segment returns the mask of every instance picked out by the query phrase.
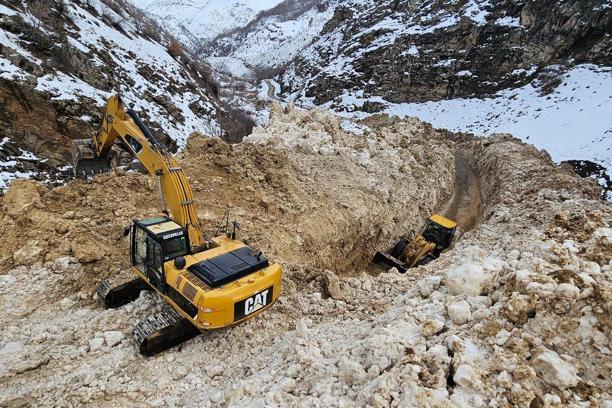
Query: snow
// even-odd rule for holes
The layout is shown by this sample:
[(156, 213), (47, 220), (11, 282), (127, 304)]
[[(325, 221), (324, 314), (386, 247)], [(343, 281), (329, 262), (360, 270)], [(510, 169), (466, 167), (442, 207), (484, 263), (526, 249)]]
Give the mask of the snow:
[(237, 58), (253, 66), (275, 67), (280, 66), (294, 59), (305, 47), (309, 45), (320, 32), (324, 25), (333, 16), (333, 6), (320, 13), (315, 6), (314, 7), (293, 20), (281, 21), (277, 16), (271, 16), (259, 22), (236, 47), (229, 56)]
[(490, 277), (483, 267), (483, 266), (475, 263), (467, 262), (450, 268), (447, 274), (446, 280), (446, 284), (448, 287), (449, 293), (456, 295), (464, 294), (476, 296), (480, 294), (486, 284), (490, 281)]
[(490, 5), (489, 0), (469, 0), (467, 3), (463, 12), (463, 14), (472, 20), (478, 25), (482, 25), (486, 23), (486, 19), (489, 13), (485, 8)]
[(352, 121), (347, 120), (343, 120), (340, 124), (341, 129), (346, 132), (361, 136), (365, 134), (366, 132), (370, 130), (367, 126), (358, 124)]
[(419, 54), (419, 50), (415, 45), (411, 45), (408, 49), (401, 54), (399, 55), (404, 56), (418, 56)]
[[(178, 61), (169, 54), (165, 45), (140, 36), (136, 21), (126, 13), (119, 15), (99, 0), (89, 0), (88, 4), (97, 10), (97, 14), (86, 8), (81, 7), (79, 2), (64, 2), (67, 19), (65, 41), (86, 55), (93, 65), (106, 66), (102, 73), (102, 81), (92, 81), (87, 75), (79, 76), (64, 72), (31, 54), (23, 37), (5, 30), (0, 30), (0, 47), (3, 51), (0, 61), (0, 78), (4, 80), (25, 81), (52, 101), (68, 101), (79, 103), (89, 99), (102, 110), (111, 94), (119, 92), (129, 107), (146, 114), (145, 120), (152, 129), (163, 131), (182, 148), (190, 134), (196, 131), (212, 136), (221, 136), (221, 127), (215, 118), (217, 106), (211, 96), (197, 86), (192, 74)], [(18, 178), (34, 178), (51, 181), (49, 173), (23, 170), (32, 168), (31, 164), (23, 162), (42, 161), (31, 153), (23, 151), (15, 157), (5, 157), (0, 163), (0, 190), (6, 189), (11, 180)], [(0, 4), (0, 18), (5, 19), (18, 14), (29, 24), (50, 35), (57, 35), (25, 10), (15, 11)], [(121, 31), (107, 23), (106, 19), (120, 22)], [(106, 75), (115, 75), (118, 81), (103, 81)], [(115, 89), (109, 89), (99, 84), (108, 84), (116, 82)], [(92, 121), (92, 116), (84, 115), (79, 118), (84, 121)], [(40, 69), (30, 69), (32, 64), (40, 66)], [(23, 62), (27, 68), (20, 68)]]
[(279, 4), (282, 0), (250, 0), (230, 1), (208, 0), (183, 0), (179, 1), (171, 0), (129, 0), (132, 4), (146, 11), (152, 15), (178, 38), (184, 42), (195, 47), (201, 45), (203, 41), (211, 40), (217, 36), (233, 29), (245, 26), (256, 17), (258, 12), (269, 9)]
[[(573, 68), (561, 76), (562, 83), (549, 95), (541, 95), (539, 88), (532, 84), (516, 89), (503, 90), (491, 98), (456, 99), (419, 103), (392, 104), (379, 97), (364, 98), (347, 92), (340, 98), (340, 105), (348, 110), (344, 115), (355, 117), (365, 117), (366, 113), (359, 111), (359, 107), (367, 100), (387, 104), (385, 112), (402, 117), (413, 116), (432, 123), (435, 127), (485, 136), (494, 133), (509, 133), (549, 152), (555, 161), (583, 159), (598, 162), (612, 172), (612, 86), (612, 69), (584, 63)], [(336, 108), (341, 114), (343, 108)]]
[(467, 70), (463, 70), (456, 73), (456, 76), (461, 77), (467, 77), (474, 76), (474, 75), (471, 71)]
[(86, 97), (95, 100), (99, 106), (103, 106), (111, 93), (104, 92), (90, 85), (78, 78), (61, 73), (54, 75), (48, 75), (38, 78), (38, 82), (35, 89), (42, 92), (44, 91), (50, 93), (52, 100), (68, 100), (78, 102), (81, 97)]
[[(213, 117), (201, 117), (193, 112), (189, 105), (198, 101), (198, 96), (189, 92), (179, 95), (167, 92), (172, 82), (185, 85), (194, 80), (186, 75), (180, 64), (170, 56), (163, 45), (140, 37), (133, 39), (122, 34), (75, 4), (70, 3), (69, 13), (78, 30), (78, 37), (70, 42), (74, 45), (87, 50), (105, 48), (109, 42), (114, 46), (111, 56), (120, 69), (133, 81), (134, 85), (121, 84), (119, 90), (127, 102), (138, 111), (145, 111), (181, 148), (185, 145), (187, 137), (195, 131), (210, 135), (218, 135), (221, 129)], [(46, 76), (38, 80), (37, 90), (51, 91), (55, 100), (76, 100), (82, 96), (92, 98), (101, 108), (111, 93), (106, 90), (98, 90), (80, 79), (60, 73), (54, 77)], [(172, 121), (164, 107), (150, 103), (141, 97), (141, 93), (146, 91), (161, 97), (169, 97), (184, 119), (183, 124)], [(152, 67), (161, 73), (159, 81), (151, 82), (143, 76), (140, 68), (144, 65)], [(126, 19), (122, 24), (125, 30), (134, 32), (138, 30)], [(91, 1), (96, 8), (105, 8), (103, 4), (96, 0)], [(114, 13), (106, 8), (105, 13)], [(207, 106), (212, 109), (212, 105)]]
[(17, 14), (17, 12), (5, 6), (0, 4), (0, 14), (5, 15), (12, 16)]
[(0, 30), (0, 45), (12, 49), (15, 53), (15, 55), (19, 55), (24, 57), (36, 64), (40, 65), (41, 61), (26, 50), (18, 44), (19, 38), (18, 36), (5, 30)]
[(522, 27), (520, 23), (520, 19), (518, 17), (514, 17), (506, 16), (507, 17), (500, 18), (495, 21), (495, 24), (502, 26), (515, 27)]
[(13, 80), (22, 79), (26, 77), (26, 72), (14, 65), (9, 61), (3, 58), (0, 58), (0, 78), (9, 80)]
[[(37, 156), (30, 152), (20, 149), (20, 155), (16, 156), (9, 156), (4, 160), (0, 159), (0, 191), (6, 190), (10, 184), (11, 181), (18, 178), (25, 179), (29, 179), (36, 175), (36, 173), (31, 171), (22, 171), (13, 169), (11, 170), (6, 170), (18, 165), (20, 161), (41, 161)], [(0, 150), (11, 140), (7, 137), (4, 137), (0, 142)]]
[(471, 316), (470, 305), (464, 300), (451, 303), (447, 308), (447, 312), (450, 318), (455, 324), (459, 325), (467, 323)]
[(456, 60), (457, 59), (450, 59), (438, 61), (437, 62), (433, 64), (433, 66), (440, 67), (448, 67), (452, 65)]
[(206, 57), (206, 62), (210, 64), (216, 70), (226, 74), (234, 77), (243, 79), (248, 80), (254, 79), (254, 73), (252, 69), (245, 64), (245, 62), (237, 58), (231, 57)]

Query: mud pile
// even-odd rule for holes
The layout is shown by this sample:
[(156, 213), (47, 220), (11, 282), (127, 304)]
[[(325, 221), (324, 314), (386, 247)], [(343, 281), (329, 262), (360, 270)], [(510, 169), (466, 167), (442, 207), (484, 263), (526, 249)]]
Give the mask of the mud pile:
[[(204, 224), (213, 226), (230, 204), (232, 216), (242, 223), (242, 237), (282, 263), (285, 270), (282, 299), (262, 317), (230, 329), (207, 333), (171, 351), (150, 359), (141, 358), (127, 337), (134, 323), (164, 307), (153, 294), (143, 293), (137, 301), (118, 310), (102, 310), (92, 297), (94, 284), (105, 275), (127, 268), (127, 243), (121, 232), (131, 219), (156, 214), (156, 192), (148, 177), (136, 174), (102, 175), (89, 184), (76, 182), (49, 191), (32, 182), (15, 183), (2, 200), (2, 267), (0, 295), (2, 333), (0, 337), (0, 405), (43, 405), (150, 406), (174, 405), (225, 406), (315, 405), (320, 406), (586, 406), (605, 406), (610, 403), (610, 328), (612, 231), (610, 227), (610, 204), (598, 200), (599, 191), (595, 183), (577, 178), (569, 168), (554, 166), (548, 155), (503, 134), (483, 140), (435, 131), (419, 121), (378, 117), (361, 124), (347, 123), (322, 111), (275, 111), (268, 128), (258, 128), (246, 143), (233, 146), (193, 136), (180, 160), (191, 180)], [(454, 188), (456, 151), (481, 180), (483, 212), (478, 224), (437, 261), (402, 275), (395, 273), (372, 274), (367, 263), (374, 250), (420, 228), (425, 218), (436, 209), (445, 208)]]

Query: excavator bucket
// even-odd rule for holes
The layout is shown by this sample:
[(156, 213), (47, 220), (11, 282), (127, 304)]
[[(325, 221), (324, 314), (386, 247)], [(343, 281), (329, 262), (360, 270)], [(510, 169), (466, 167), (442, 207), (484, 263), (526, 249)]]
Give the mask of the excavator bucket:
[(79, 139), (73, 141), (73, 150), (72, 150), (74, 174), (75, 178), (79, 178), (86, 179), (94, 175), (108, 171), (111, 169), (110, 161), (105, 158), (98, 158), (95, 150), (92, 139)]
[(385, 252), (377, 251), (373, 259), (373, 262), (378, 265), (387, 270), (391, 269), (393, 267), (397, 268), (400, 273), (405, 273), (406, 269), (405, 264), (396, 258)]

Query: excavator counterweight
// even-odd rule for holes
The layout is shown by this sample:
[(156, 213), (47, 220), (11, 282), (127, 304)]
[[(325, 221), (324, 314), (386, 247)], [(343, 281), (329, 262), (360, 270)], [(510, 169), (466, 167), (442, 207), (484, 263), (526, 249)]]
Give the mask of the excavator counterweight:
[(195, 207), (192, 191), (187, 178), (176, 159), (159, 143), (134, 111), (127, 109), (119, 96), (113, 96), (108, 101), (102, 125), (93, 139), (75, 140), (73, 152), (75, 176), (87, 179), (94, 175), (111, 169), (113, 146), (117, 139), (121, 141), (121, 146), (157, 180), (163, 216), (134, 221), (130, 231), (130, 255), (132, 278), (120, 282), (112, 276), (100, 283), (97, 290), (98, 296), (107, 308), (116, 308), (137, 299), (142, 290), (156, 291), (168, 304), (168, 309), (160, 314), (148, 317), (136, 325), (132, 335), (142, 355), (152, 355), (192, 338), (202, 331), (227, 327), (255, 317), (273, 305), (280, 297), (282, 269), (279, 265), (270, 261), (258, 251), (235, 239), (235, 233), (228, 233), (206, 240)]

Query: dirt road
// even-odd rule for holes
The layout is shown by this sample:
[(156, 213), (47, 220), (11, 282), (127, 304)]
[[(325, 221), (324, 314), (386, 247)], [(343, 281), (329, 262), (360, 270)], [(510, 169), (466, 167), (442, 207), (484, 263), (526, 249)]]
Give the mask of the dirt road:
[(276, 93), (276, 88), (274, 84), (271, 80), (266, 79), (265, 82), (268, 88), (267, 93), (267, 95), (270, 99), (278, 101), (282, 101), (282, 99), (277, 96)]
[(446, 217), (456, 221), (458, 225), (458, 239), (464, 233), (474, 228), (479, 222), (482, 212), (482, 197), (479, 178), (460, 153), (456, 153), (455, 160), (455, 172), (456, 178), (455, 189), (449, 201), (439, 212)]

